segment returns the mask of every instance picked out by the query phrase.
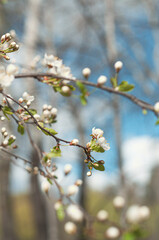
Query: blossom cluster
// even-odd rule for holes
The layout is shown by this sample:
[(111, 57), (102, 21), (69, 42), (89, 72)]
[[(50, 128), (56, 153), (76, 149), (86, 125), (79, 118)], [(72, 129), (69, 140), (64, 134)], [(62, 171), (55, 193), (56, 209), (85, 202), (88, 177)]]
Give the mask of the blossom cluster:
[[(94, 127), (92, 130), (92, 135), (91, 133), (92, 139), (92, 141), (90, 143), (90, 148), (93, 150), (100, 151), (100, 148), (99, 150), (98, 146), (102, 148), (104, 152), (105, 151), (111, 150), (110, 149), (110, 147), (109, 142), (108, 144), (106, 140), (103, 136), (104, 133), (103, 130)], [(102, 150), (101, 151), (102, 153)]]

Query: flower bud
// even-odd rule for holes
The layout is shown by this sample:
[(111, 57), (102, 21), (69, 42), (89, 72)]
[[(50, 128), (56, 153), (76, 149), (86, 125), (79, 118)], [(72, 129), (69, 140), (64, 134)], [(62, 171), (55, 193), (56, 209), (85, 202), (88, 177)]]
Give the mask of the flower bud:
[(107, 81), (107, 77), (103, 75), (101, 75), (97, 80), (98, 85), (102, 85)]
[(46, 109), (46, 110), (43, 111), (43, 114), (45, 118), (48, 118), (50, 115), (50, 111)]
[(33, 115), (36, 120), (39, 121), (40, 119), (40, 115), (36, 114)]
[(81, 179), (77, 179), (75, 183), (75, 185), (80, 186), (84, 183), (83, 182)]
[(119, 208), (119, 209), (124, 207), (125, 205), (125, 199), (124, 198), (120, 196), (116, 196), (113, 200), (113, 204), (115, 208)]
[(6, 138), (2, 143), (2, 144), (4, 147), (8, 146), (8, 140)]
[(82, 72), (83, 76), (87, 79), (90, 75), (91, 73), (91, 69), (89, 68), (84, 68)]
[(57, 109), (56, 108), (52, 108), (51, 111), (51, 115), (56, 116), (57, 114)]
[(49, 191), (51, 186), (49, 182), (46, 180), (44, 180), (41, 185), (41, 188), (43, 192), (48, 193), (48, 191)]
[(108, 239), (116, 239), (120, 236), (120, 232), (118, 228), (113, 226), (111, 227), (110, 227), (106, 230), (105, 234)]
[(156, 102), (154, 106), (154, 110), (158, 113), (159, 113), (159, 102)]
[(75, 234), (77, 232), (77, 228), (75, 224), (72, 222), (67, 222), (66, 224), (65, 222), (64, 228), (65, 232), (71, 235)]
[(2, 120), (0, 121), (4, 121), (5, 119), (5, 117), (3, 115), (0, 119)]
[(137, 205), (133, 205), (129, 207), (126, 213), (126, 218), (129, 223), (134, 224), (135, 224), (140, 222), (140, 209), (139, 211), (140, 207)]
[(3, 135), (6, 131), (6, 128), (4, 126), (1, 130), (1, 132)]
[(72, 165), (70, 164), (66, 164), (64, 167), (64, 171), (65, 175), (67, 175), (71, 172), (72, 168)]
[(78, 191), (79, 189), (77, 185), (71, 185), (70, 187), (69, 185), (67, 192), (69, 196), (75, 195)]
[(33, 172), (36, 176), (38, 173), (39, 169), (36, 165), (33, 169)]
[(92, 172), (90, 171), (88, 171), (87, 174), (88, 177), (92, 175)]
[(123, 67), (123, 63), (121, 61), (117, 61), (114, 65), (114, 66), (116, 73), (120, 73), (119, 72), (122, 68)]
[(146, 206), (141, 206), (140, 209), (139, 213), (140, 211), (140, 221), (144, 221), (148, 219), (149, 219), (150, 215), (150, 209)]
[(81, 210), (78, 206), (74, 204), (71, 204), (67, 207), (66, 212), (67, 214), (73, 221), (80, 222), (83, 220), (84, 216), (83, 212)]
[(62, 89), (62, 92), (66, 94), (70, 94), (70, 88), (67, 86), (62, 86), (61, 91)]
[(71, 145), (75, 145), (79, 144), (79, 140), (77, 139), (73, 139), (70, 144)]
[(108, 212), (104, 210), (100, 210), (97, 214), (97, 219), (102, 222), (103, 221), (107, 220), (108, 218)]

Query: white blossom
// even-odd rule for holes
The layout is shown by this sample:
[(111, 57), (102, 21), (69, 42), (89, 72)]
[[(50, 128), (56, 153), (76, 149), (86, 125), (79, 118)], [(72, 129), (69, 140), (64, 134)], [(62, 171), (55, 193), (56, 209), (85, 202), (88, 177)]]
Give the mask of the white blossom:
[(68, 188), (67, 192), (69, 196), (75, 195), (79, 190), (78, 186), (76, 185), (70, 185)]
[(77, 232), (77, 228), (75, 224), (72, 222), (67, 222), (66, 224), (65, 222), (64, 228), (65, 232), (71, 235), (75, 234)]
[(68, 206), (66, 210), (67, 215), (68, 215), (73, 221), (80, 222), (83, 220), (84, 216), (83, 212), (82, 212), (78, 206), (74, 204), (72, 204)]
[(27, 92), (24, 92), (22, 96), (23, 98), (26, 102), (30, 101), (30, 102), (34, 101), (34, 96), (29, 95)]
[(111, 227), (110, 227), (107, 229), (105, 235), (106, 233), (107, 238), (111, 239), (115, 239), (119, 237), (120, 236), (120, 232), (118, 228), (113, 226)]
[(50, 183), (46, 180), (44, 180), (41, 185), (41, 189), (43, 192), (48, 193), (48, 191), (49, 191), (51, 187)]
[(141, 206), (139, 211), (140, 213), (140, 221), (144, 221), (148, 219), (150, 216), (150, 209), (146, 206)]
[(115, 208), (123, 208), (125, 205), (125, 199), (121, 196), (116, 196), (113, 200), (113, 204)]
[(0, 66), (0, 85), (3, 87), (9, 87), (14, 79), (14, 75), (17, 73), (18, 69), (15, 65), (11, 64), (9, 64), (5, 70), (5, 67), (4, 66)]
[(97, 142), (105, 151), (110, 150), (110, 146), (109, 143), (107, 143), (105, 138), (103, 137), (101, 137), (97, 139)]
[(40, 119), (40, 115), (39, 114), (35, 114), (33, 115), (36, 120), (39, 121)]
[(126, 213), (126, 218), (129, 223), (134, 223), (132, 224), (137, 223), (140, 221), (140, 207), (137, 205), (133, 205), (129, 207)]
[(55, 210), (58, 210), (62, 205), (61, 201), (57, 201), (54, 205)]
[(57, 108), (52, 108), (51, 111), (51, 115), (56, 116), (57, 114), (57, 110), (58, 112)]
[(100, 221), (104, 221), (108, 219), (108, 212), (104, 210), (100, 210), (97, 214), (97, 219)]
[(92, 130), (92, 133), (93, 137), (97, 138), (102, 137), (104, 132), (102, 132), (104, 131), (98, 128), (96, 130), (95, 126)]

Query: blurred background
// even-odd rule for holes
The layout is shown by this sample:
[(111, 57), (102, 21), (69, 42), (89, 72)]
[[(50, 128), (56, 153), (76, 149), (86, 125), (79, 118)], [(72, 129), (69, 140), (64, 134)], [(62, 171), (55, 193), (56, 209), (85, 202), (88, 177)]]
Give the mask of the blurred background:
[[(43, 58), (45, 53), (55, 55), (63, 59), (65, 65), (70, 67), (75, 78), (83, 79), (82, 72), (83, 67), (89, 67), (92, 73), (89, 80), (95, 83), (100, 75), (105, 75), (109, 78), (115, 75), (113, 64), (120, 59), (124, 65), (119, 75), (119, 81), (125, 80), (136, 85), (132, 94), (143, 100), (153, 104), (158, 101), (159, 89), (159, 5), (157, 0), (138, 1), (134, 0), (67, 0), (63, 1), (53, 0), (9, 0), (0, 2), (0, 35), (15, 29), (20, 47), (19, 51), (11, 56), (20, 68), (25, 67), (33, 71), (31, 64), (34, 57), (38, 55)], [(75, 200), (94, 216), (101, 208), (109, 211), (113, 218), (117, 219), (112, 206), (112, 199), (117, 195), (122, 195), (126, 198), (128, 205), (136, 203), (150, 206), (152, 216), (145, 227), (150, 235), (144, 239), (158, 240), (159, 231), (158, 227), (159, 215), (159, 190), (158, 186), (159, 172), (159, 149), (158, 126), (155, 126), (156, 118), (150, 111), (145, 116), (140, 108), (128, 100), (99, 90), (88, 89), (91, 94), (87, 106), (82, 106), (79, 100), (73, 97), (67, 99), (56, 93), (48, 86), (39, 83), (32, 79), (16, 79), (8, 92), (17, 99), (26, 91), (35, 96), (35, 106), (40, 113), (43, 104), (50, 104), (58, 109), (57, 122), (54, 127), (59, 132), (59, 137), (69, 140), (77, 137), (84, 146), (90, 139), (90, 135), (93, 127), (104, 129), (104, 135), (110, 144), (110, 151), (102, 154), (94, 154), (95, 158), (104, 160), (106, 171), (102, 172), (93, 171), (93, 175), (89, 178), (85, 176), (87, 170), (83, 164), (84, 157), (82, 151), (72, 148), (62, 147), (63, 157), (55, 160), (58, 167), (59, 181), (65, 189), (78, 178), (83, 179), (83, 185)], [(57, 220), (53, 204), (59, 197), (53, 185), (50, 202), (40, 190), (40, 178), (31, 175), (23, 169), (12, 164), (7, 155), (0, 154), (0, 235), (2, 240), (61, 240), (71, 238), (63, 232), (63, 223)], [(18, 136), (14, 123), (9, 123), (10, 131), (17, 136), (18, 150), (19, 155), (31, 159), (36, 158), (36, 154), (29, 142), (27, 136)], [(38, 132), (33, 132), (34, 138), (45, 152), (49, 151), (55, 144), (51, 138), (41, 136)], [(64, 179), (63, 169), (66, 163), (72, 164), (73, 168), (71, 174)], [(100, 226), (95, 226), (99, 234), (95, 239), (103, 239), (104, 225)], [(86, 239), (80, 232), (73, 239)], [(0, 127), (7, 126), (0, 121)], [(111, 86), (109, 80), (106, 85)]]

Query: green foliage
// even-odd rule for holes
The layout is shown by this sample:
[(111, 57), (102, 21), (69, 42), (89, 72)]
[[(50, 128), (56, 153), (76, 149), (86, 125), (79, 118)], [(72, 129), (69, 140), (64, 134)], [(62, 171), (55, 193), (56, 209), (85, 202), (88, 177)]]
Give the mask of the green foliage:
[(25, 130), (23, 125), (22, 124), (18, 124), (18, 129), (17, 129), (20, 134), (23, 135), (24, 135)]
[(133, 84), (129, 84), (127, 81), (123, 81), (119, 84), (118, 88), (120, 88), (118, 90), (122, 92), (126, 92), (130, 91), (134, 89), (134, 85)]
[(52, 150), (51, 148), (51, 156), (54, 157), (61, 157), (61, 150), (59, 146), (54, 146)]
[(80, 97), (81, 103), (82, 105), (86, 105), (87, 104), (87, 100), (86, 97), (88, 96), (88, 92), (84, 84), (79, 81), (77, 81), (76, 84), (79, 89), (81, 93)]
[(93, 151), (103, 153), (105, 151), (100, 145), (95, 142), (97, 141), (93, 139), (92, 138), (91, 143), (90, 147), (92, 151), (93, 149)]
[(93, 166), (93, 168), (99, 171), (104, 171), (105, 169), (104, 165), (103, 164), (95, 163), (91, 165)]
[[(55, 135), (58, 133), (53, 129), (52, 128), (43, 127), (44, 129), (41, 129), (41, 130), (45, 135), (50, 135), (50, 134)], [(47, 130), (45, 131), (45, 130)], [(48, 131), (46, 132), (46, 131)], [(49, 134), (50, 133), (50, 134)]]
[(122, 239), (123, 240), (138, 240), (143, 238), (147, 235), (145, 231), (143, 231), (140, 227), (136, 227), (130, 231), (123, 234)]
[(12, 115), (13, 113), (10, 107), (6, 106), (2, 107), (2, 109), (3, 113), (8, 120), (9, 120), (9, 117), (6, 115)]
[(15, 139), (11, 138), (9, 138), (8, 141), (8, 145), (10, 145), (15, 142)]
[(63, 221), (65, 216), (64, 206), (62, 204), (61, 207), (60, 205), (56, 211), (58, 220), (61, 221)]
[(112, 78), (114, 77), (111, 78), (111, 83), (114, 88), (118, 87), (117, 86), (117, 78), (116, 77)]
[(159, 125), (159, 120), (158, 118), (155, 124), (158, 125)]
[[(37, 110), (35, 109), (29, 109), (29, 112), (33, 115), (35, 115), (37, 112)], [(25, 114), (28, 115), (30, 114), (26, 111)]]

